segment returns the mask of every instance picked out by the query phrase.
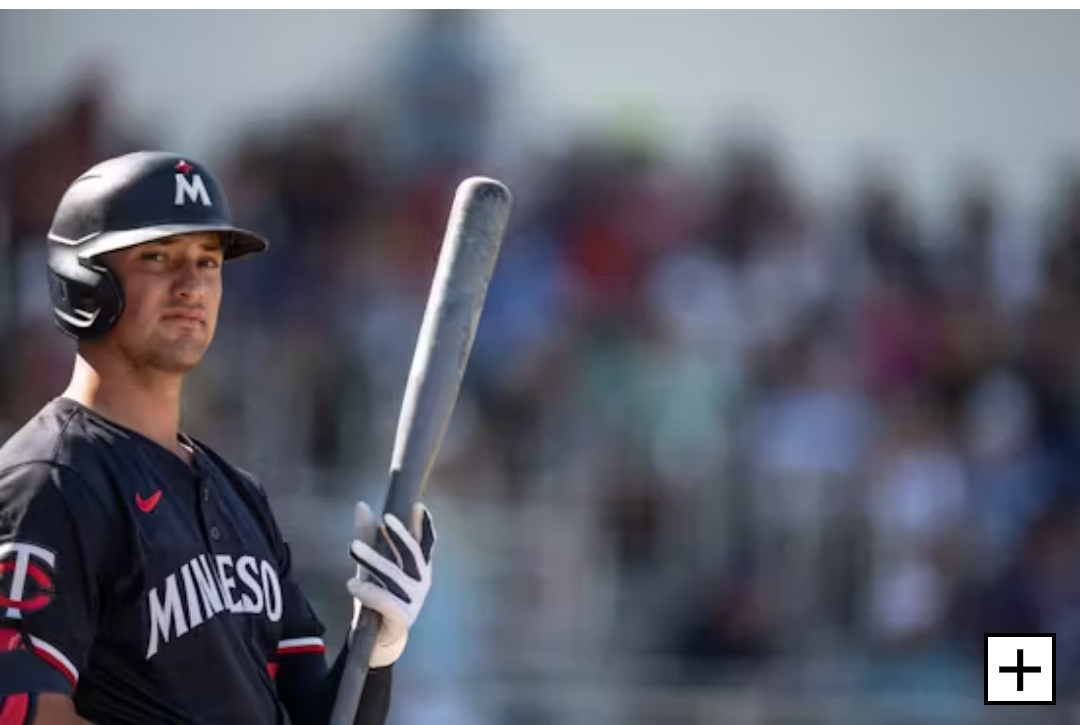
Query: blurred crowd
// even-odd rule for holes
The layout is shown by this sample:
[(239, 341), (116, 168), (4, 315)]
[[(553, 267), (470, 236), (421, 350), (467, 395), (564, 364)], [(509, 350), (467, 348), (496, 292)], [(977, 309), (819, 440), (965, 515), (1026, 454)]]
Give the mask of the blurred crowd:
[[(284, 128), (254, 129), (209, 164), (224, 177), (237, 220), (271, 239), (269, 253), (227, 268), (222, 327), (185, 403), (191, 431), (263, 478), (293, 539), (300, 568), (334, 619), (345, 605), (339, 583), (351, 501), (360, 489), (378, 497), (412, 350), (455, 184), (467, 174), (501, 172), (516, 194), (514, 215), (432, 492), (443, 557), (425, 637), (416, 637), (416, 681), (452, 691), (455, 678), (582, 677), (648, 685), (768, 686), (798, 691), (962, 692), (980, 698), (983, 632), (1057, 632), (1060, 698), (1080, 682), (1080, 378), (1080, 173), (1065, 176), (1035, 221), (1014, 211), (988, 176), (973, 173), (959, 185), (943, 219), (917, 214), (888, 169), (869, 169), (844, 203), (824, 203), (789, 173), (766, 143), (734, 139), (700, 169), (673, 163), (660, 145), (601, 133), (513, 162), (485, 157), (496, 85), (474, 52), (467, 15), (428, 15), (378, 105), (306, 113)], [(2, 154), (6, 230), (0, 432), (9, 433), (60, 389), (69, 373), (71, 345), (50, 325), (42, 242), (57, 199), (76, 174), (105, 156), (158, 143), (102, 113), (103, 85), (88, 81), (47, 117), (25, 124)], [(507, 722), (568, 722), (555, 711), (507, 705)]]

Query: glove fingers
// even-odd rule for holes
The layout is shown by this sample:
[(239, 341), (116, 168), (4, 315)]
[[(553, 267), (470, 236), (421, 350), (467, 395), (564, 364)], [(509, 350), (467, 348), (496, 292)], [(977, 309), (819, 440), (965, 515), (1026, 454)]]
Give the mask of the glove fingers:
[(421, 580), (420, 564), (423, 560), (419, 544), (407, 530), (400, 520), (392, 514), (387, 514), (385, 518), (386, 524), (383, 530), (386, 534), (390, 543), (398, 557), (401, 568), (408, 576), (417, 581)]
[(411, 602), (412, 598), (405, 590), (406, 584), (402, 579), (399, 567), (363, 541), (355, 540), (350, 544), (350, 552), (355, 561), (380, 584), (396, 596), (406, 602)]
[(361, 501), (356, 506), (354, 516), (354, 530), (356, 538), (360, 539), (366, 542), (373, 542), (375, 539), (375, 533), (378, 528), (378, 519), (371, 507), (365, 502)]
[(403, 630), (407, 631), (409, 624), (409, 616), (403, 604), (399, 601), (389, 592), (373, 582), (358, 577), (349, 580), (348, 587), (350, 594), (361, 603), (362, 607), (374, 610), (380, 614), (384, 621), (381, 627), (386, 629), (390, 634), (399, 634)]
[(412, 512), (411, 531), (415, 540), (419, 542), (423, 558), (426, 563), (430, 563), (434, 546), (437, 538), (431, 513), (423, 503), (419, 502), (414, 504)]
[(348, 581), (348, 589), (354, 599), (354, 613), (358, 615), (364, 607), (380, 613), (380, 628), (370, 663), (371, 667), (386, 666), (396, 661), (403, 651), (408, 638), (409, 629), (419, 613), (430, 587), (432, 553), (437, 538), (431, 514), (422, 503), (417, 502), (412, 508), (408, 527), (394, 515), (379, 516), (363, 501), (356, 506), (354, 517), (355, 540), (350, 544), (350, 554), (359, 566), (357, 575)]

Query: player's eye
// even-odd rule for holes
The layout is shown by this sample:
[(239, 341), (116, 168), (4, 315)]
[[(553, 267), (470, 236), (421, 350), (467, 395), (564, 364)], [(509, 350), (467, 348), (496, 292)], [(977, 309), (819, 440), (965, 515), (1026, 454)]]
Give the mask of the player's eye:
[(213, 269), (220, 267), (220, 261), (215, 258), (204, 258), (200, 263), (201, 267)]
[(140, 259), (144, 261), (163, 261), (166, 259), (166, 255), (162, 252), (158, 251), (145, 251), (140, 255)]

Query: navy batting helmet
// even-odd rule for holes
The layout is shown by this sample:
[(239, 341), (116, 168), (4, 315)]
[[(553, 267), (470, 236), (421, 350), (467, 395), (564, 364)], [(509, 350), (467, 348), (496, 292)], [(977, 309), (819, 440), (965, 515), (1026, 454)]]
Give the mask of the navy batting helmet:
[(59, 203), (48, 236), (48, 269), (50, 296), (56, 322), (63, 331), (79, 340), (102, 336), (110, 330), (123, 311), (124, 297), (120, 283), (99, 257), (109, 252), (185, 233), (214, 231), (220, 235), (226, 260), (265, 250), (268, 242), (255, 233), (234, 227), (225, 195), (217, 181), (201, 164), (168, 152), (136, 152), (104, 161), (85, 172), (70, 185)]

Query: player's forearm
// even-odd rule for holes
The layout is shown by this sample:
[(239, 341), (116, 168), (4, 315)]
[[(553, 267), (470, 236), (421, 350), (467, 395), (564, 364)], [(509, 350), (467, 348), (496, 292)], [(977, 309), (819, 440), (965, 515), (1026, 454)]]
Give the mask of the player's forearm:
[[(330, 718), (345, 663), (344, 648), (332, 667), (328, 668), (322, 655), (312, 654), (296, 655), (282, 661), (279, 666), (277, 678), (278, 693), (294, 725), (326, 725)], [(359, 707), (353, 725), (383, 725), (388, 717), (392, 679), (392, 667), (370, 669)]]
[[(352, 725), (383, 725), (388, 717), (392, 686), (392, 666), (369, 669), (362, 695)], [(331, 680), (335, 700), (344, 669), (346, 659), (344, 650), (338, 658), (331, 672)], [(334, 706), (331, 702), (331, 712)]]
[(45, 693), (38, 696), (35, 715), (32, 725), (93, 725), (87, 721), (79, 717), (71, 699), (65, 695), (50, 693)]
[(392, 685), (392, 666), (369, 670), (362, 697), (354, 721), (354, 725), (383, 725), (387, 720), (390, 706)]

